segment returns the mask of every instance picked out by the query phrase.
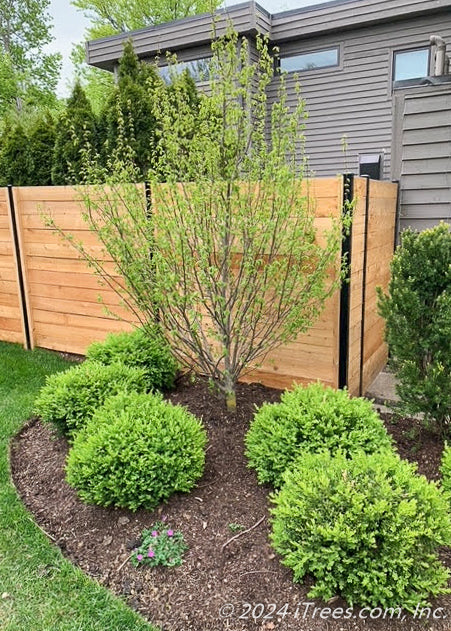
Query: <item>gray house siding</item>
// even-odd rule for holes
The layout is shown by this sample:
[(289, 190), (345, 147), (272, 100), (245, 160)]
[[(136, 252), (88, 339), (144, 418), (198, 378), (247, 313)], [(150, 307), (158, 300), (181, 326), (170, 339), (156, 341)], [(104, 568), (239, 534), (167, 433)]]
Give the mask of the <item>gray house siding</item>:
[[(420, 88), (415, 86), (401, 92), (392, 85), (393, 52), (430, 46), (430, 35), (441, 35), (447, 43), (447, 53), (451, 58), (451, 0), (339, 0), (272, 15), (251, 1), (219, 11), (219, 33), (230, 19), (236, 29), (250, 41), (250, 58), (256, 60), (255, 35), (260, 32), (269, 36), (271, 44), (278, 47), (280, 56), (289, 56), (339, 46), (339, 67), (310, 70), (298, 74), (308, 113), (306, 124), (306, 151), (310, 171), (317, 176), (331, 176), (344, 171), (359, 172), (359, 155), (380, 153), (383, 157), (383, 178), (388, 179), (401, 179), (402, 226), (413, 225), (423, 227), (441, 218), (449, 218), (451, 202), (449, 152), (449, 126), (436, 123), (441, 105), (440, 117), (449, 112), (446, 98), (434, 98), (435, 85), (425, 87), (422, 92), (432, 97), (431, 101), (414, 98)], [(212, 16), (206, 14), (163, 25), (87, 43), (87, 59), (90, 64), (112, 70), (120, 58), (124, 41), (131, 39), (140, 58), (151, 60), (168, 50), (175, 51), (181, 62), (209, 56)], [(269, 87), (268, 104), (275, 102), (280, 78), (276, 76)], [(286, 76), (289, 101), (294, 106), (295, 98), (293, 73)], [(412, 113), (410, 107), (424, 107), (424, 111)], [(201, 89), (206, 89), (206, 84), (199, 84)], [(347, 148), (343, 153), (343, 138)]]
[[(153, 27), (88, 42), (86, 46), (86, 56), (88, 64), (112, 71), (122, 54), (123, 46), (126, 41), (132, 39), (135, 51), (140, 58), (151, 58), (168, 50), (178, 52), (186, 48), (194, 50), (205, 45), (209, 46), (211, 41), (212, 27), (212, 14), (202, 14)], [(260, 8), (256, 12), (254, 3), (246, 3), (233, 6), (219, 12), (219, 19), (216, 26), (217, 34), (224, 33), (227, 22), (231, 21), (237, 31), (243, 34), (253, 34), (266, 31), (270, 24), (270, 15)]]
[(451, 82), (432, 89), (419, 88), (409, 91), (402, 91), (396, 95), (396, 111), (394, 141), (397, 145), (400, 156), (399, 165), (400, 193), (400, 230), (409, 226), (419, 230), (430, 227), (442, 219), (451, 223)]
[(331, 2), (316, 6), (293, 10), (273, 15), (271, 34), (273, 40), (280, 42), (301, 35), (304, 39), (323, 33), (342, 31), (349, 29), (386, 22), (390, 22), (406, 13), (411, 18), (417, 16), (426, 16), (439, 11), (450, 10), (449, 0), (350, 0), (342, 2)]
[[(448, 20), (436, 15), (374, 26), (332, 35), (292, 41), (279, 45), (280, 55), (290, 55), (340, 45), (340, 67), (298, 73), (309, 117), (306, 123), (306, 151), (311, 169), (317, 176), (331, 176), (343, 170), (358, 171), (359, 154), (380, 153), (384, 155), (384, 178), (391, 179), (392, 95), (392, 83), (391, 79), (393, 51), (429, 45), (429, 35), (438, 33), (450, 42), (448, 48), (451, 53), (451, 13)], [(275, 77), (269, 95), (270, 102), (276, 98), (279, 79)], [(287, 85), (289, 94), (294, 96), (292, 75), (287, 75)], [(344, 155), (342, 148), (342, 137), (346, 135), (347, 149)]]

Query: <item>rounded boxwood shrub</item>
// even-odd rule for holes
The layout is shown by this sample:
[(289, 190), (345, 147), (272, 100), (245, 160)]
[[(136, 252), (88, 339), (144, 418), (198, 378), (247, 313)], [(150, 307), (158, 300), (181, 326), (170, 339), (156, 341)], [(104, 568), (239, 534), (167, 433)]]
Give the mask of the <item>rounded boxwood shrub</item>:
[(135, 510), (139, 507), (151, 509), (177, 491), (188, 492), (204, 472), (206, 433), (200, 421), (185, 409), (165, 401), (157, 394), (127, 393), (111, 398), (97, 412), (85, 428), (77, 435), (67, 461), (67, 480), (85, 502), (99, 505), (124, 507)]
[(446, 444), (442, 456), (441, 463), (442, 485), (451, 501), (451, 446), (448, 444)]
[(385, 333), (390, 352), (390, 362), (397, 378), (396, 391), (400, 398), (398, 406), (404, 415), (423, 414), (425, 423), (433, 426), (444, 435), (449, 435), (451, 420), (451, 233), (449, 224), (442, 223), (420, 233), (410, 229), (403, 231), (402, 238), (391, 263), (391, 277), (386, 295), (379, 287), (379, 311), (385, 319)]
[(305, 387), (299, 386), (291, 391), (284, 391), (280, 403), (264, 404), (255, 415), (245, 440), (249, 465), (257, 471), (259, 483), (270, 483), (277, 487), (282, 484), (283, 474), (290, 463), (304, 450), (314, 452), (325, 449), (335, 450), (340, 449), (347, 453), (351, 453), (359, 449), (369, 453), (391, 447), (391, 441), (379, 416), (373, 409), (370, 401), (362, 398), (351, 398), (346, 390), (335, 390), (316, 383)]
[(48, 377), (35, 402), (34, 411), (44, 421), (54, 423), (63, 434), (71, 435), (85, 425), (99, 407), (103, 405), (106, 399), (123, 391), (134, 390), (145, 393), (146, 387), (146, 380), (142, 370), (129, 367), (119, 363), (106, 366), (97, 362), (85, 362), (64, 372), (52, 375)]
[(108, 335), (104, 342), (96, 342), (90, 345), (86, 352), (87, 359), (97, 361), (107, 365), (118, 362), (129, 366), (141, 368), (144, 372), (148, 389), (169, 389), (173, 387), (177, 369), (177, 363), (171, 352), (169, 345), (158, 327), (139, 329), (129, 332)]
[(419, 604), (425, 604), (429, 597), (445, 593), (448, 573), (437, 558), (437, 547), (451, 544), (451, 524), (446, 499), (438, 487), (415, 473), (415, 467), (389, 451), (369, 455), (359, 451), (350, 458), (341, 452), (333, 456), (328, 452), (303, 454), (286, 473), (284, 486), (274, 498), (272, 540), (274, 548), (282, 555), (284, 564), (293, 570), (295, 581), (300, 582), (307, 573), (316, 583), (308, 596), (327, 599), (339, 594), (352, 605), (414, 608)]

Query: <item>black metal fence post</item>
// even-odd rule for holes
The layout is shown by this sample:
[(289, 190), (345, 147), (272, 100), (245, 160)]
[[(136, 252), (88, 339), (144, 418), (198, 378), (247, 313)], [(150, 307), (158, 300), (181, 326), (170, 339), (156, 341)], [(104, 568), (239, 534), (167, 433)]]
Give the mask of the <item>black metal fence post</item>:
[[(147, 179), (144, 183), (145, 196), (146, 204), (146, 217), (149, 222), (152, 218), (153, 211), (152, 206), (152, 198), (150, 182)], [(155, 321), (158, 325), (161, 321), (159, 309), (157, 305), (155, 304)], [(151, 243), (149, 250), (149, 258), (152, 263), (153, 257), (153, 248)]]
[[(343, 234), (341, 254), (341, 261), (346, 261), (346, 275), (342, 283), (340, 294), (339, 337), (339, 361), (338, 388), (345, 388), (348, 384), (349, 336), (350, 312), (350, 283), (351, 261), (352, 250), (351, 246), (352, 236), (352, 228), (348, 229), (343, 225)], [(343, 174), (343, 194), (342, 217), (347, 214), (349, 206), (352, 202), (354, 195), (354, 174)]]

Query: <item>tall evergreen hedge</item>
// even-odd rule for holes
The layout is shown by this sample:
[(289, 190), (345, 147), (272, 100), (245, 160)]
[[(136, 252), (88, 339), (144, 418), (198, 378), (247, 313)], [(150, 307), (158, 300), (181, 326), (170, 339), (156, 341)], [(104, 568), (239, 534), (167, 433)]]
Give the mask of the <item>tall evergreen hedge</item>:
[(52, 175), (52, 184), (57, 185), (77, 184), (83, 181), (82, 171), (83, 163), (82, 149), (86, 142), (90, 142), (95, 148), (96, 144), (96, 119), (91, 106), (81, 85), (77, 82), (69, 99), (65, 110), (58, 121), (53, 158)]
[(22, 125), (19, 123), (14, 126), (6, 129), (2, 135), (1, 139), (0, 158), (0, 186), (12, 185), (17, 186), (24, 186), (29, 183), (32, 169), (28, 138)]

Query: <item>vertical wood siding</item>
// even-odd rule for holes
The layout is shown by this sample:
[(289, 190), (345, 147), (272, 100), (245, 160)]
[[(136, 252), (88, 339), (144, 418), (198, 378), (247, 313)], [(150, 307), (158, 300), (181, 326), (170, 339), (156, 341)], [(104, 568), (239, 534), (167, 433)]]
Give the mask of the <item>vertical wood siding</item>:
[(400, 177), (400, 229), (410, 227), (420, 230), (431, 227), (442, 219), (451, 223), (451, 83), (441, 89), (434, 90), (433, 88), (410, 94), (406, 92), (400, 104), (402, 111), (397, 137), (400, 147), (401, 160)]

